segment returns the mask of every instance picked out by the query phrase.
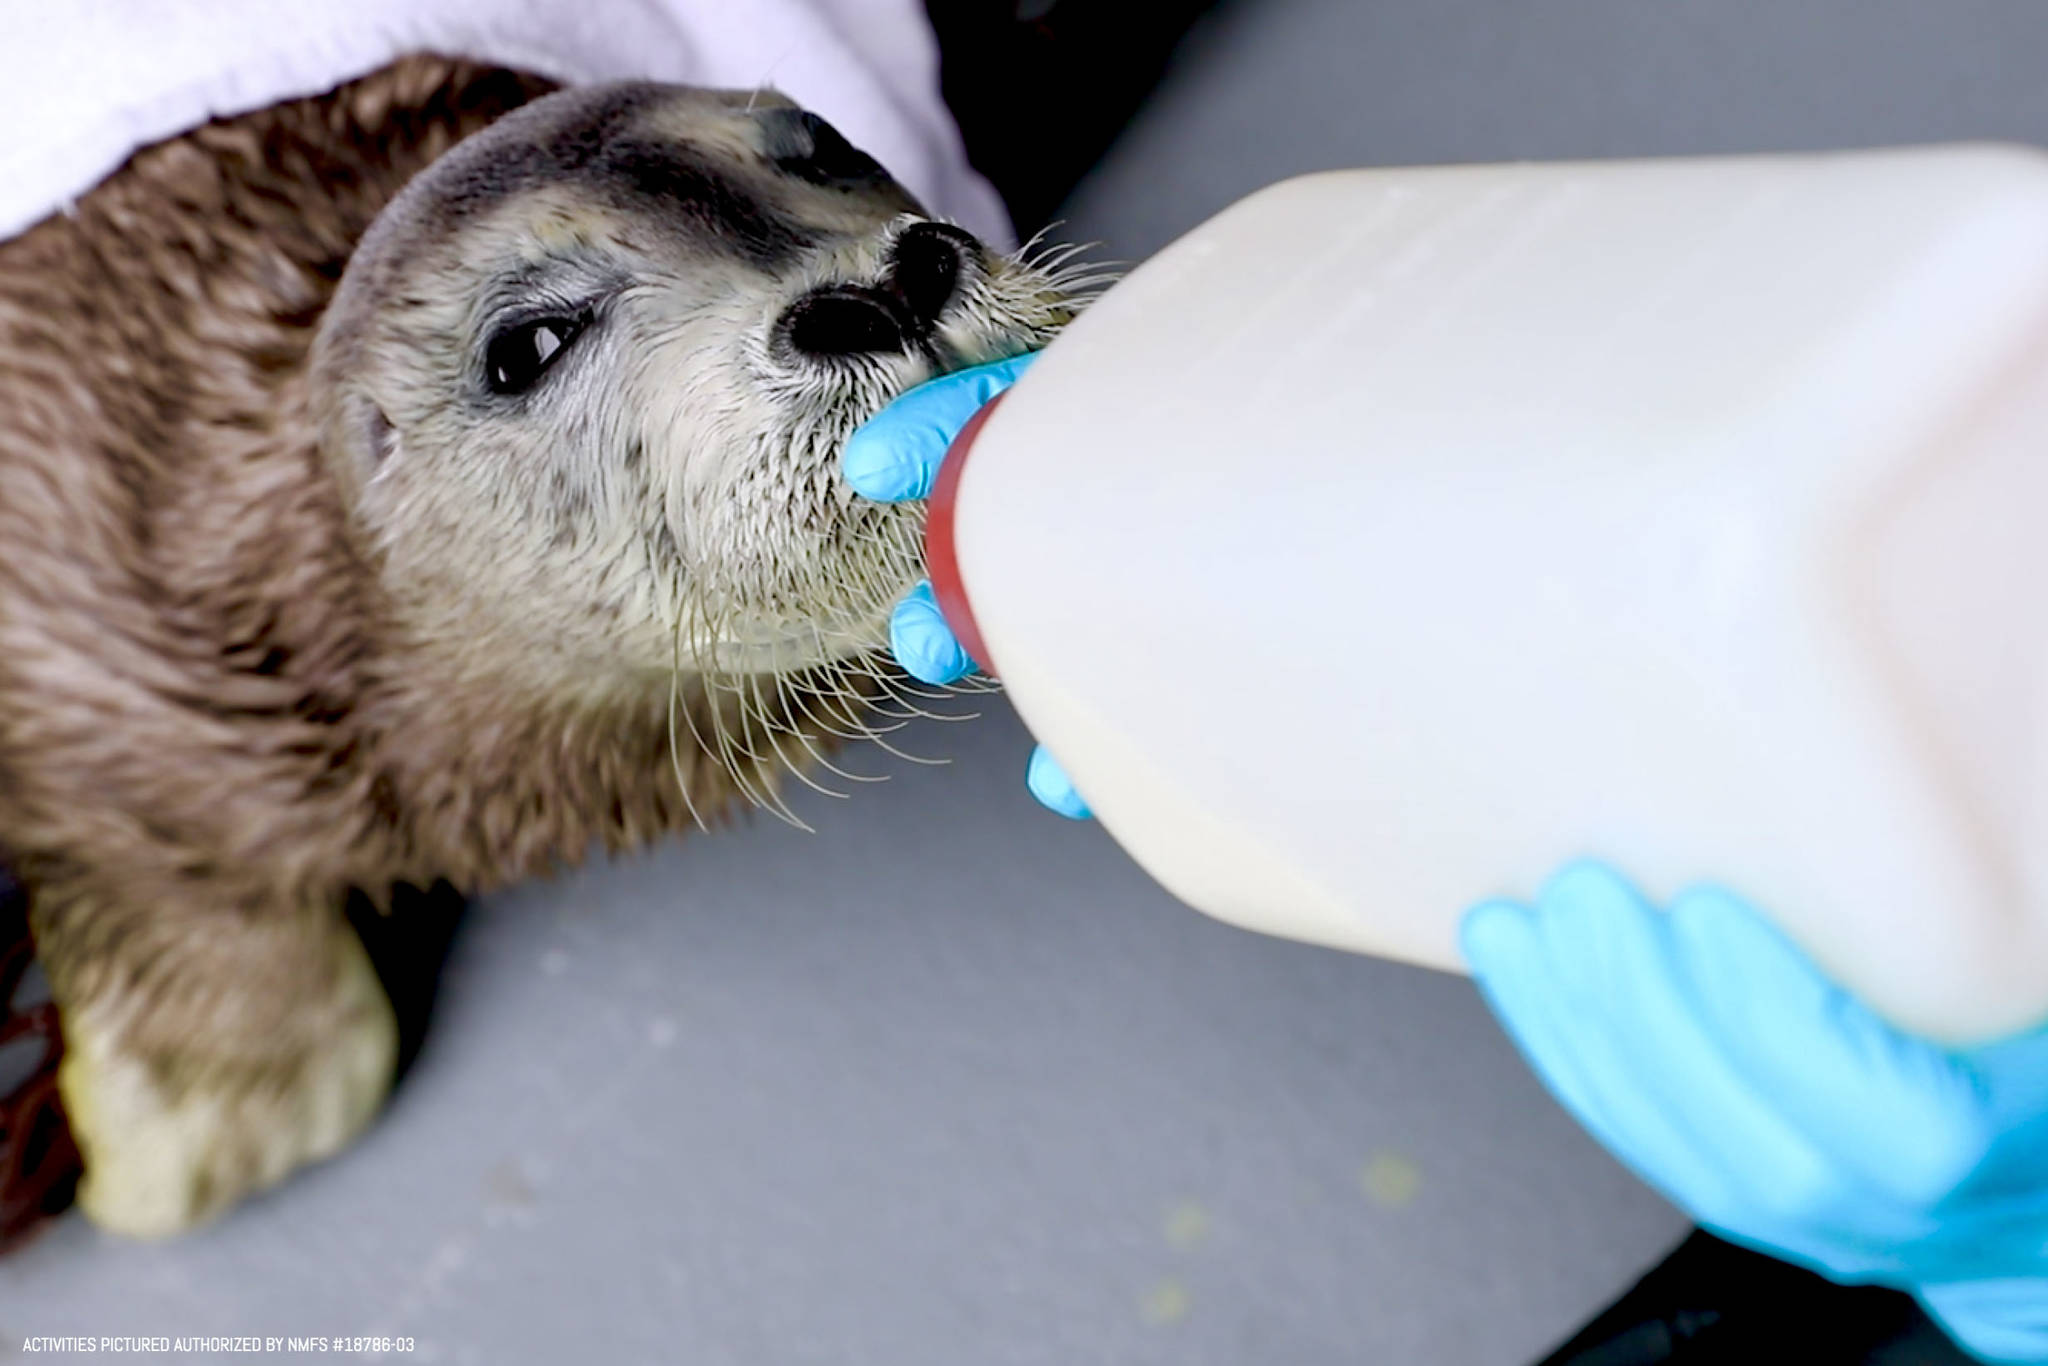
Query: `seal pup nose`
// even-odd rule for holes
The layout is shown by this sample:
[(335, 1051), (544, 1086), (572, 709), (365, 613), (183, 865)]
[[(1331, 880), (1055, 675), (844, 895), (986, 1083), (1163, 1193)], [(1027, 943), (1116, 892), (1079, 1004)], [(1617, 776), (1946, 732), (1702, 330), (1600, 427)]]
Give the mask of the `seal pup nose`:
[(782, 342), (798, 354), (820, 357), (902, 351), (928, 342), (959, 292), (982, 248), (975, 235), (949, 224), (921, 221), (904, 228), (890, 245), (875, 283), (837, 283), (814, 288), (795, 301), (777, 323)]

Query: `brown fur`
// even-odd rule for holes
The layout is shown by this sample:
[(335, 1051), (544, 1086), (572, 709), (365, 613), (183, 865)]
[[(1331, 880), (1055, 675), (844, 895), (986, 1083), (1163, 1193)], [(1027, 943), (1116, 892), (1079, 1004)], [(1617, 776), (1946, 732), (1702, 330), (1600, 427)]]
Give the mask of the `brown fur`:
[[(459, 139), (549, 88), (531, 76), (416, 57), (332, 93), (216, 123), (142, 152), (74, 207), (0, 246), (0, 838), (33, 893), (33, 924), (68, 1031), (94, 1012), (172, 1100), (193, 1085), (287, 1097), (325, 1040), (368, 1007), (335, 991), (341, 905), (352, 887), (383, 900), (395, 884), (445, 878), (469, 892), (640, 843), (690, 820), (670, 759), (666, 693), (598, 700), (521, 694), (462, 673), (460, 652), (409, 639), (394, 625), (315, 444), (305, 365), (317, 325), (357, 238), (407, 179)], [(729, 776), (707, 764), (689, 769), (696, 809), (714, 812), (732, 796)], [(195, 1213), (275, 1177), (252, 1151), (230, 1190), (189, 1192)], [(190, 981), (241, 984), (192, 993)]]

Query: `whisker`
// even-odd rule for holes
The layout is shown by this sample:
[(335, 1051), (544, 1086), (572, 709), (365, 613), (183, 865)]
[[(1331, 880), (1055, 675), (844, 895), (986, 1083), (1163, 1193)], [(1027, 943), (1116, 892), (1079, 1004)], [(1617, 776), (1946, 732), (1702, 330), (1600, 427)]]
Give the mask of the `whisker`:
[[(751, 804), (808, 833), (816, 833), (789, 808), (773, 780), (773, 767), (768, 756), (755, 748), (753, 734), (758, 721), (778, 763), (793, 768), (774, 737), (773, 720), (758, 690), (758, 675), (751, 673), (738, 677), (721, 669), (718, 679), (719, 688), (733, 696), (739, 733), (736, 758), (732, 730), (725, 726), (725, 706), (715, 706), (713, 713), (714, 724), (718, 727), (727, 770)], [(726, 633), (721, 628), (713, 639), (723, 638)]]
[[(676, 717), (682, 690), (681, 661), (681, 646), (687, 602), (679, 594), (677, 618), (672, 636), (672, 652), (667, 717), (667, 735), (670, 761), (676, 779), (678, 791), (693, 822), (700, 831), (708, 832), (709, 827), (693, 798), (690, 781), (683, 772), (676, 723)], [(698, 752), (703, 752), (700, 742)]]
[[(760, 674), (748, 675), (754, 716), (760, 721), (765, 736), (779, 763), (802, 782), (823, 794), (835, 798), (844, 799), (849, 795), (823, 786), (812, 780), (784, 751), (774, 717), (761, 690)], [(797, 817), (778, 797), (777, 807), (807, 833), (815, 833), (814, 829)]]
[[(693, 822), (705, 828), (713, 792), (721, 803), (736, 798), (800, 829), (811, 830), (792, 808), (786, 772), (814, 792), (844, 801), (848, 784), (886, 782), (890, 774), (852, 771), (840, 746), (865, 742), (894, 759), (931, 767), (949, 760), (912, 752), (913, 742), (896, 734), (918, 723), (975, 720), (977, 699), (1002, 694), (1002, 682), (978, 670), (947, 685), (930, 685), (901, 672), (875, 637), (878, 619), (911, 583), (925, 577), (922, 506), (914, 503), (887, 510), (859, 504), (836, 481), (837, 457), (852, 412), (878, 406), (904, 382), (899, 369), (878, 358), (849, 358), (832, 397), (821, 398), (820, 382), (755, 356), (770, 398), (801, 416), (777, 440), (800, 477), (790, 507), (809, 527), (826, 526), (825, 536), (780, 545), (772, 578), (737, 584), (710, 574), (689, 573), (679, 582), (667, 718), (671, 768)], [(1122, 276), (1124, 265), (1092, 258), (1101, 243), (1056, 241), (1061, 224), (1051, 222), (992, 265), (977, 287), (970, 311), (985, 350), (1042, 344)], [(753, 533), (737, 520), (714, 534), (744, 538)], [(770, 95), (765, 81), (746, 96), (750, 111)], [(791, 655), (809, 662), (782, 672)], [(691, 741), (696, 751), (687, 764), (680, 751)], [(890, 232), (918, 219), (907, 214)]]
[[(852, 703), (864, 700), (847, 687), (843, 669), (835, 662), (816, 669), (806, 670), (788, 680), (787, 686), (794, 687), (810, 699), (839, 706), (855, 729), (849, 732), (831, 725), (826, 717), (806, 702), (804, 708), (805, 717), (826, 733), (845, 740), (869, 739), (875, 732), (853, 710)], [(837, 767), (806, 742), (817, 761), (848, 781), (866, 782), (885, 782), (888, 775), (856, 775)], [(814, 623), (813, 632), (821, 657), (824, 653), (821, 633)], [(820, 687), (821, 681), (830, 681), (834, 686), (829, 692)]]
[(912, 754), (887, 742), (878, 735), (871, 737), (871, 741), (886, 752), (899, 759), (922, 766), (940, 766), (950, 763), (949, 759), (941, 757), (934, 758)]
[(756, 809), (763, 809), (766, 805), (734, 757), (731, 737), (725, 722), (725, 705), (720, 695), (731, 687), (715, 654), (723, 620), (716, 621), (699, 615), (710, 636), (709, 642), (698, 642), (696, 652), (699, 662), (699, 674), (712, 734), (710, 743), (706, 743), (692, 720), (693, 733), (697, 734), (701, 747), (716, 757), (739, 794)]

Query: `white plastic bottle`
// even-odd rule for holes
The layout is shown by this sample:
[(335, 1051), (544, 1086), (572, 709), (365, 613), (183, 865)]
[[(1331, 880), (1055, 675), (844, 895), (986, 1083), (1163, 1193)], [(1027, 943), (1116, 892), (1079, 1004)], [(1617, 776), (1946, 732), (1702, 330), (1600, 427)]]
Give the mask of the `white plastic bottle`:
[(1755, 900), (1839, 980), (1900, 1023), (1954, 1041), (1991, 1036), (2048, 1018), (2048, 156), (2018, 148), (1966, 146), (1845, 154), (1357, 171), (1290, 180), (1234, 206), (1146, 263), (1079, 320), (954, 448), (935, 499), (929, 547), (946, 611), (1121, 845), (1167, 888), (1202, 911), (1255, 929), (1456, 970), (1456, 920), (1477, 898), (1528, 894), (1573, 855), (1608, 858), (1659, 897), (1711, 878)]

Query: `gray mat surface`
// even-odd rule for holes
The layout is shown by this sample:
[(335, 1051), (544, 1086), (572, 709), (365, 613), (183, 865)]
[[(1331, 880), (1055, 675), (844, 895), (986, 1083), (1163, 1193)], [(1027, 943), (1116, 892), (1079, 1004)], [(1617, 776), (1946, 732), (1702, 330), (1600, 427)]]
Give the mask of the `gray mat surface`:
[[(0, 1270), (0, 1358), (31, 1333), (409, 1334), (416, 1361), (1071, 1366), (1079, 1364), (1515, 1366), (1590, 1315), (1682, 1231), (1682, 1221), (1583, 1138), (1524, 1071), (1463, 981), (1248, 936), (1179, 909), (1097, 832), (1037, 813), (1017, 782), (1028, 741), (1000, 705), (982, 723), (920, 729), (917, 747), (957, 758), (839, 802), (801, 801), (814, 837), (763, 820), (482, 905), (457, 945), (436, 1033), (387, 1118), (359, 1148), (196, 1236), (162, 1248), (118, 1245), (74, 1220)], [(1238, 195), (1290, 172), (1350, 164), (1825, 146), (1996, 134), (2048, 140), (2048, 12), (2024, 0), (1804, 0), (1796, 6), (1717, 0), (1246, 0), (1198, 31), (1169, 85), (1075, 200), (1068, 232), (1135, 260)]]
[(421, 1359), (447, 1362), (980, 1363), (1515, 1362), (1567, 1330), (1678, 1231), (1678, 1220), (1581, 1137), (1523, 1072), (1462, 981), (1254, 937), (1195, 916), (1156, 891), (1100, 833), (1037, 812), (1016, 781), (1027, 739), (1008, 716), (919, 731), (917, 748), (958, 759), (945, 769), (906, 768), (849, 803), (801, 802), (816, 836), (766, 820), (488, 903), (458, 942), (436, 1034), (387, 1118), (360, 1148), (198, 1235), (168, 1247), (125, 1247), (72, 1220), (0, 1271), (0, 1348), (43, 1333), (387, 1333), (417, 1337)]

